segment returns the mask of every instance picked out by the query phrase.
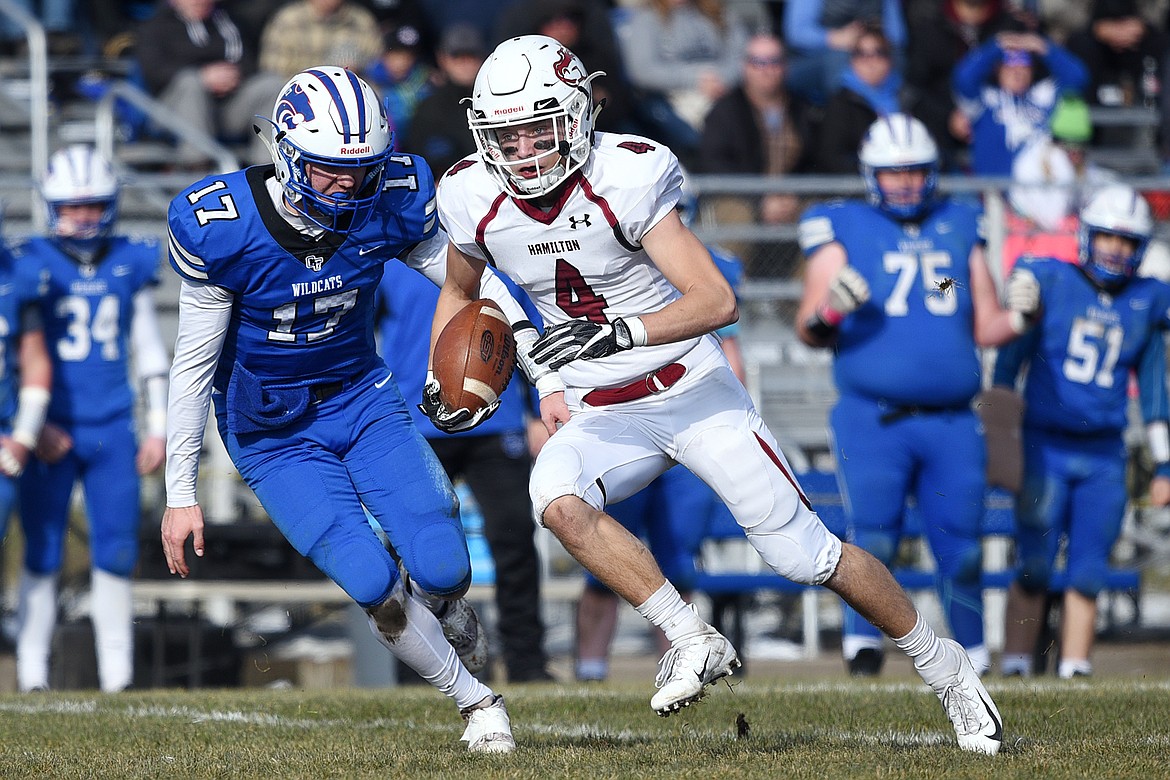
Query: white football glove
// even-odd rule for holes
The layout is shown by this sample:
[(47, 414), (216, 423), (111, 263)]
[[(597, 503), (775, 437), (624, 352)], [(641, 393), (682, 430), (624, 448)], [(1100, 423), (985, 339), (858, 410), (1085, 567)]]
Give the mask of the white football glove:
[[(535, 344), (530, 354), (537, 364), (548, 363), (549, 368), (555, 370), (577, 359), (591, 360), (601, 358), (645, 344), (645, 328), (637, 318), (631, 318), (630, 323), (618, 317), (611, 323), (605, 324), (588, 321), (574, 320), (559, 324), (547, 330)], [(635, 328), (641, 331), (641, 340), (634, 333)]]
[(871, 296), (869, 285), (863, 275), (852, 266), (846, 265), (839, 270), (830, 283), (828, 291), (828, 299), (825, 305), (838, 321), (845, 316), (855, 311), (867, 302)]
[(1037, 279), (1029, 270), (1016, 268), (1010, 275), (1006, 286), (1005, 295), (1006, 307), (1011, 313), (1011, 327), (1018, 334), (1024, 333), (1034, 322), (1039, 312), (1040, 306), (1040, 287)]
[(424, 386), (422, 403), (417, 406), (439, 430), (449, 434), (470, 430), (489, 418), (499, 408), (501, 401), (499, 397), (492, 403), (475, 412), (465, 408), (451, 410), (442, 401), (440, 395), (440, 384), (430, 371)]

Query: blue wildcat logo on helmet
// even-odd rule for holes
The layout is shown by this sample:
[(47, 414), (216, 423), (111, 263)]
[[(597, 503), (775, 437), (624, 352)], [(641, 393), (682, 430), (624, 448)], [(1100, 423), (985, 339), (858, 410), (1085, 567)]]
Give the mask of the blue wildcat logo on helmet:
[(291, 130), (303, 123), (313, 120), (315, 115), (309, 98), (300, 83), (293, 83), (290, 87), (281, 97), (274, 112), (275, 124), (285, 130)]

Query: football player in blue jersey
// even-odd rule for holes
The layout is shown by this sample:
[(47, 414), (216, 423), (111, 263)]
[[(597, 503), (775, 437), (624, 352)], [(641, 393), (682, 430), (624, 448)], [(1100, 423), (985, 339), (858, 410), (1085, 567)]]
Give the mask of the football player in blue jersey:
[[(925, 520), (925, 531), (938, 566), (938, 591), (955, 639), (965, 648), (976, 670), (984, 673), (991, 663), (983, 632), (980, 529), (985, 493), (985, 447), (971, 401), (981, 387), (978, 347), (1003, 344), (1024, 330), (1039, 297), (1033, 284), (1014, 279), (1008, 286), (1008, 310), (1001, 309), (984, 253), (978, 207), (935, 195), (939, 151), (920, 121), (899, 113), (876, 120), (862, 142), (859, 155), (868, 201), (836, 201), (810, 207), (799, 224), (800, 243), (809, 260), (796, 328), (803, 342), (834, 349), (834, 377), (840, 396), (830, 418), (851, 540), (889, 566), (898, 550), (907, 497), (914, 496)], [(881, 670), (884, 641), (879, 631), (846, 605), (842, 649), (852, 675), (875, 675)]]
[(1025, 363), (1023, 431), (1024, 466), (1022, 486), (1016, 500), (1018, 577), (1009, 590), (1002, 671), (1009, 675), (1030, 675), (1054, 563), (1062, 539), (1067, 540), (1067, 584), (1063, 598), (1058, 675), (1063, 678), (1091, 674), (1097, 595), (1102, 589), (1111, 551), (1119, 534), (1127, 500), (1126, 463), (1127, 391), (1131, 372), (1136, 373), (1142, 415), (1157, 468), (1149, 492), (1151, 505), (1170, 504), (1170, 463), (1164, 331), (1170, 324), (1170, 285), (1135, 275), (1153, 231), (1149, 204), (1129, 186), (1115, 183), (1099, 191), (1080, 213), (1079, 264), (1049, 259), (1023, 260), (1017, 271), (1038, 280), (1042, 312), (1030, 332), (998, 352), (993, 385), (1012, 390)]
[(17, 497), (18, 480), (31, 458), (41, 434), (50, 402), (52, 365), (45, 342), (37, 299), (37, 279), (24, 264), (18, 262), (6, 244), (0, 240), (0, 541), (4, 538)]
[[(194, 487), (208, 406), (213, 399), (218, 430), (237, 469), (288, 541), (366, 609), (373, 633), (391, 652), (456, 703), (468, 724), (462, 738), (474, 752), (508, 752), (515, 748), (503, 699), (472, 676), (486, 661), (485, 635), (464, 596), (471, 582), (470, 561), (454, 492), (436, 457), (412, 423), (403, 398), (375, 347), (375, 294), (386, 261), (397, 256), (439, 284), (445, 276), (446, 235), (436, 221), (434, 180), (421, 157), (394, 152), (385, 112), (369, 86), (349, 70), (322, 65), (294, 75), (282, 89), (267, 130), (274, 164), (204, 177), (173, 199), (168, 216), (171, 264), (182, 278), (179, 330), (171, 376), (167, 450), (167, 508), (162, 521), (162, 541), (170, 572), (188, 576), (185, 541), (192, 536), (195, 556), (203, 555), (205, 530)], [(475, 425), (483, 416), (460, 409), (439, 421), (451, 431)], [(520, 309), (503, 289), (489, 290), (486, 277), (483, 295)]]
[[(118, 181), (109, 163), (89, 146), (75, 145), (53, 154), (40, 188), (48, 213), (49, 235), (29, 239), (17, 248), (18, 261), (38, 277), (41, 311), (53, 365), (52, 400), (35, 458), (26, 469), (20, 487), (20, 515), (26, 543), (20, 583), (17, 677), (22, 692), (48, 688), (51, 641), (57, 617), (57, 578), (62, 565), (74, 482), (82, 480), (90, 528), (91, 610), (101, 690), (117, 692), (132, 684), (133, 664), (131, 576), (138, 558), (139, 476), (158, 470), (164, 459), (167, 355), (158, 327), (153, 295), (160, 255), (156, 240), (111, 235), (117, 215)], [(132, 354), (146, 404), (146, 429), (139, 445), (134, 418), (135, 395), (127, 378)]]

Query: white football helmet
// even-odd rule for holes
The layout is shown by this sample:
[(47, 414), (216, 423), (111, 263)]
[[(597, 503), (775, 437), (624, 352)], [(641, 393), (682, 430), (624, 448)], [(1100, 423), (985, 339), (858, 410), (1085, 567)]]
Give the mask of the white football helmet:
[[(914, 219), (929, 208), (937, 186), (939, 157), (938, 148), (925, 126), (917, 119), (907, 114), (895, 113), (879, 118), (869, 128), (859, 150), (861, 172), (865, 180), (869, 201), (899, 219)], [(926, 172), (925, 184), (917, 199), (910, 203), (893, 203), (878, 185), (876, 174), (882, 170), (921, 170)]]
[[(1133, 277), (1140, 265), (1151, 238), (1153, 223), (1150, 208), (1146, 200), (1133, 188), (1123, 184), (1110, 184), (1097, 192), (1080, 212), (1079, 243), (1079, 259), (1082, 269), (1104, 287), (1118, 287)], [(1092, 246), (1094, 237), (1101, 233), (1123, 236), (1135, 242), (1134, 252), (1128, 256), (1094, 251)]]
[[(49, 230), (56, 239), (67, 242), (85, 251), (92, 251), (106, 238), (116, 220), (119, 182), (109, 162), (90, 145), (76, 144), (60, 150), (51, 156), (39, 188), (47, 210)], [(62, 218), (60, 210), (62, 206), (100, 204), (103, 208), (100, 218), (95, 222), (80, 222), (74, 219)]]
[[(588, 73), (579, 58), (553, 38), (540, 35), (527, 35), (510, 39), (500, 44), (484, 63), (476, 78), (467, 115), (481, 157), (504, 192), (519, 199), (535, 198), (553, 190), (587, 161), (592, 149), (594, 120), (601, 107), (592, 105), (591, 81), (603, 72)], [(509, 159), (506, 150), (520, 126), (552, 118), (552, 133), (547, 140), (537, 140), (537, 154), (523, 159)]]
[[(319, 66), (299, 72), (284, 85), (275, 104), (270, 122), (273, 127), (269, 146), (275, 166), (277, 180), (283, 186), (286, 200), (293, 209), (317, 225), (333, 232), (346, 232), (360, 228), (367, 222), (381, 193), (386, 162), (392, 150), (392, 137), (384, 108), (371, 87), (351, 71), (335, 66)], [(364, 178), (353, 197), (327, 196), (313, 189), (305, 168), (307, 162), (339, 168), (365, 168)]]

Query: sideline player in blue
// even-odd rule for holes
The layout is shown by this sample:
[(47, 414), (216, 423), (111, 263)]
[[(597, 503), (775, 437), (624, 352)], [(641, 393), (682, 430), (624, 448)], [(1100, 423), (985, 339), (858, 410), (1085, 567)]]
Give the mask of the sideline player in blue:
[(0, 541), (4, 538), (17, 496), (18, 480), (29, 461), (40, 437), (50, 402), (52, 364), (46, 347), (37, 301), (37, 280), (25, 265), (18, 262), (6, 243), (0, 240)]
[[(133, 684), (133, 613), (131, 578), (137, 561), (140, 518), (139, 476), (159, 470), (164, 460), (166, 417), (166, 375), (171, 364), (160, 334), (153, 296), (161, 250), (154, 239), (111, 235), (116, 220), (119, 184), (110, 164), (89, 146), (75, 145), (54, 153), (40, 187), (48, 212), (49, 236), (31, 238), (17, 248), (18, 260), (38, 277), (45, 336), (53, 361), (52, 400), (39, 446), (20, 484), (20, 514), (26, 542), (20, 585), (17, 675), (20, 691), (48, 689), (51, 642), (57, 618), (57, 581), (63, 560), (71, 499), (76, 481), (82, 480), (90, 528), (91, 610), (100, 686), (104, 692), (117, 692)], [(131, 352), (147, 407), (146, 429), (139, 445), (134, 417), (135, 394), (128, 380)]]
[[(978, 207), (935, 195), (938, 166), (938, 148), (921, 122), (907, 115), (893, 114), (874, 122), (863, 141), (859, 155), (869, 201), (837, 201), (811, 207), (799, 225), (801, 246), (808, 258), (804, 290), (797, 321), (798, 336), (809, 345), (834, 348), (834, 377), (840, 396), (830, 418), (851, 540), (889, 566), (898, 548), (907, 496), (915, 496), (937, 565), (939, 595), (955, 639), (966, 649), (976, 670), (984, 673), (991, 664), (983, 633), (980, 530), (985, 494), (985, 451), (981, 429), (970, 403), (980, 388), (980, 363), (976, 347), (1004, 344), (1026, 328), (1026, 316), (1037, 307), (1037, 290), (1020, 279), (1008, 284), (1008, 310), (1001, 309), (984, 254)], [(882, 634), (846, 605), (842, 651), (852, 675), (877, 675), (884, 657)]]
[[(393, 151), (386, 115), (370, 87), (353, 73), (335, 66), (318, 66), (294, 75), (279, 93), (268, 132), (274, 164), (208, 176), (173, 199), (168, 215), (171, 263), (182, 278), (179, 330), (171, 380), (167, 451), (167, 508), (162, 521), (162, 544), (171, 573), (189, 575), (184, 542), (193, 535), (195, 555), (203, 555), (203, 520), (194, 489), (209, 402), (214, 399), (218, 430), (237, 469), (288, 541), (366, 609), (374, 635), (396, 656), (456, 703), (468, 724), (462, 738), (472, 752), (509, 752), (515, 748), (503, 699), (471, 675), (485, 663), (486, 640), (464, 596), (471, 582), (470, 560), (453, 489), (436, 458), (411, 421), (404, 400), (374, 345), (375, 292), (387, 260), (398, 256), (439, 284), (445, 276), (446, 235), (437, 224), (434, 183), (422, 158)], [(482, 293), (503, 305), (514, 323), (525, 318), (501, 284), (494, 292), (487, 277)], [(481, 420), (457, 409), (466, 428)]]
[[(688, 602), (696, 571), (695, 561), (709, 528), (717, 516), (724, 515), (730, 524), (735, 522), (726, 506), (710, 488), (684, 466), (675, 465), (636, 494), (607, 508), (611, 516), (634, 535), (646, 539), (648, 547), (666, 577)], [(586, 569), (584, 589), (578, 602), (575, 619), (576, 635), (575, 678), (580, 681), (600, 681), (608, 678), (610, 650), (618, 624), (619, 597)], [(745, 378), (744, 364), (737, 337), (739, 325), (734, 323), (716, 331), (722, 348), (734, 373), (742, 383)], [(716, 245), (706, 245), (712, 259), (733, 290), (738, 290), (742, 275), (742, 263), (737, 256)], [(689, 228), (697, 217), (698, 202), (685, 177), (677, 209), (684, 224)], [(654, 628), (660, 654), (670, 649), (664, 633)]]
[[(536, 527), (527, 487), (531, 468), (526, 417), (537, 416), (528, 400), (530, 389), (517, 371), (506, 392), (501, 395), (499, 410), (473, 430), (449, 435), (437, 429), (416, 405), (410, 403), (408, 412), (452, 479), (464, 479), (483, 515), (483, 530), (495, 568), (495, 598), (499, 633), (503, 646), (503, 659), (509, 683), (553, 681), (547, 670), (540, 602), (540, 563), (534, 539)], [(430, 329), (440, 289), (414, 271), (394, 262), (387, 265), (379, 290), (381, 305), (378, 312), (382, 354), (405, 398), (422, 399), (430, 350)], [(534, 323), (540, 319), (532, 308), (528, 311)]]
[(1149, 205), (1131, 187), (1115, 183), (1099, 191), (1080, 213), (1079, 265), (1051, 259), (1027, 259), (1018, 268), (1038, 280), (1042, 309), (1034, 329), (998, 353), (993, 384), (1012, 390), (1025, 363), (1023, 431), (1024, 475), (1016, 503), (1018, 577), (1009, 590), (1002, 672), (1007, 675), (1029, 676), (1054, 563), (1061, 540), (1067, 538), (1067, 586), (1064, 592), (1058, 673), (1063, 678), (1091, 674), (1097, 597), (1104, 584), (1110, 553), (1119, 535), (1127, 499), (1125, 430), (1130, 372), (1136, 372), (1142, 414), (1157, 469), (1150, 488), (1151, 505), (1170, 504), (1170, 460), (1164, 331), (1170, 324), (1170, 285), (1135, 275), (1153, 231)]

